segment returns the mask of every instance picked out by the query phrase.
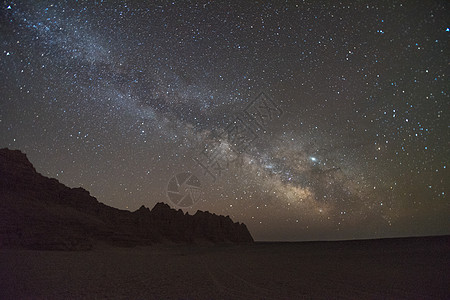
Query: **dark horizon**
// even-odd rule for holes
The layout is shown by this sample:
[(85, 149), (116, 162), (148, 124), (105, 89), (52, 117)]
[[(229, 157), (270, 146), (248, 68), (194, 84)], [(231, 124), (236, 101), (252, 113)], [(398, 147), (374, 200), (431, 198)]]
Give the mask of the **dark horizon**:
[(394, 240), (420, 239), (433, 238), (446, 238), (450, 237), (450, 234), (445, 234), (441, 235), (437, 235), (419, 236), (394, 236), (390, 237), (370, 238), (371, 239), (365, 238), (344, 239), (340, 240), (255, 240), (254, 243), (305, 243), (326, 242), (358, 242), (358, 241), (362, 242), (367, 241), (367, 242), (371, 241)]

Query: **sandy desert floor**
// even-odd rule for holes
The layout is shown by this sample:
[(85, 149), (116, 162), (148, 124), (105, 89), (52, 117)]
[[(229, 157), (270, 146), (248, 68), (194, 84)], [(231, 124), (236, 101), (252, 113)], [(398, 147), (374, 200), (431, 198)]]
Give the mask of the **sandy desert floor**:
[(0, 298), (5, 299), (241, 299), (381, 299), (450, 299), (450, 264), (449, 237), (439, 239), (403, 241), (395, 240), (356, 242), (269, 243), (241, 246), (168, 246), (125, 248), (98, 247), (92, 251), (78, 252), (17, 250), (0, 250)]

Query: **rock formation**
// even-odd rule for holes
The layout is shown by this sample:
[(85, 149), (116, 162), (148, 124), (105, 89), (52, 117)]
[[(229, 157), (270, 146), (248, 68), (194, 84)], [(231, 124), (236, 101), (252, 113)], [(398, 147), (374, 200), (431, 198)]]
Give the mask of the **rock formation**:
[(91, 248), (95, 243), (100, 242), (121, 246), (149, 245), (162, 242), (185, 243), (207, 242), (212, 243), (251, 243), (253, 240), (245, 224), (234, 223), (230, 218), (200, 211), (193, 215), (186, 214), (179, 210), (171, 209), (167, 204), (157, 203), (152, 210), (143, 206), (134, 212), (113, 208), (99, 202), (82, 188), (70, 188), (62, 184), (55, 179), (48, 178), (38, 173), (23, 153), (17, 150), (0, 149), (0, 247), (21, 247), (35, 249), (53, 249), (86, 250)]

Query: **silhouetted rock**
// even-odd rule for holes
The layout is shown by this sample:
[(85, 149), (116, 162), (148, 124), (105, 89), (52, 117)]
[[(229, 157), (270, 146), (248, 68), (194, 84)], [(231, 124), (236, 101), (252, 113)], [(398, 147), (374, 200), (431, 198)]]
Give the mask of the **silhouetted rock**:
[(97, 242), (104, 242), (115, 245), (124, 246), (149, 245), (155, 243), (168, 241), (178, 243), (193, 243), (203, 241), (218, 243), (246, 243), (254, 242), (245, 224), (234, 223), (230, 218), (200, 211), (193, 215), (185, 214), (180, 210), (176, 210), (164, 203), (157, 203), (152, 210), (143, 206), (134, 212), (116, 209), (100, 203), (83, 188), (69, 188), (54, 179), (48, 178), (38, 173), (23, 153), (17, 150), (0, 149), (0, 247), (22, 247), (34, 249), (75, 250), (88, 250)]

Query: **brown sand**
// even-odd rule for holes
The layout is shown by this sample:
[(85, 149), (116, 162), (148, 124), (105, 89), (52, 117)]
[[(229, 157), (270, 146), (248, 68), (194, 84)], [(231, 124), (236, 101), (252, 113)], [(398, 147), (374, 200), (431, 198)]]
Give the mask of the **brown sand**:
[(249, 246), (165, 246), (129, 248), (98, 247), (91, 251), (77, 252), (19, 250), (0, 250), (0, 295), (2, 299), (44, 298), (49, 299), (262, 299), (338, 299), (342, 298), (361, 299), (444, 299), (450, 297), (449, 279), (450, 255), (448, 237), (428, 240), (391, 240), (352, 242), (277, 243), (259, 243)]

